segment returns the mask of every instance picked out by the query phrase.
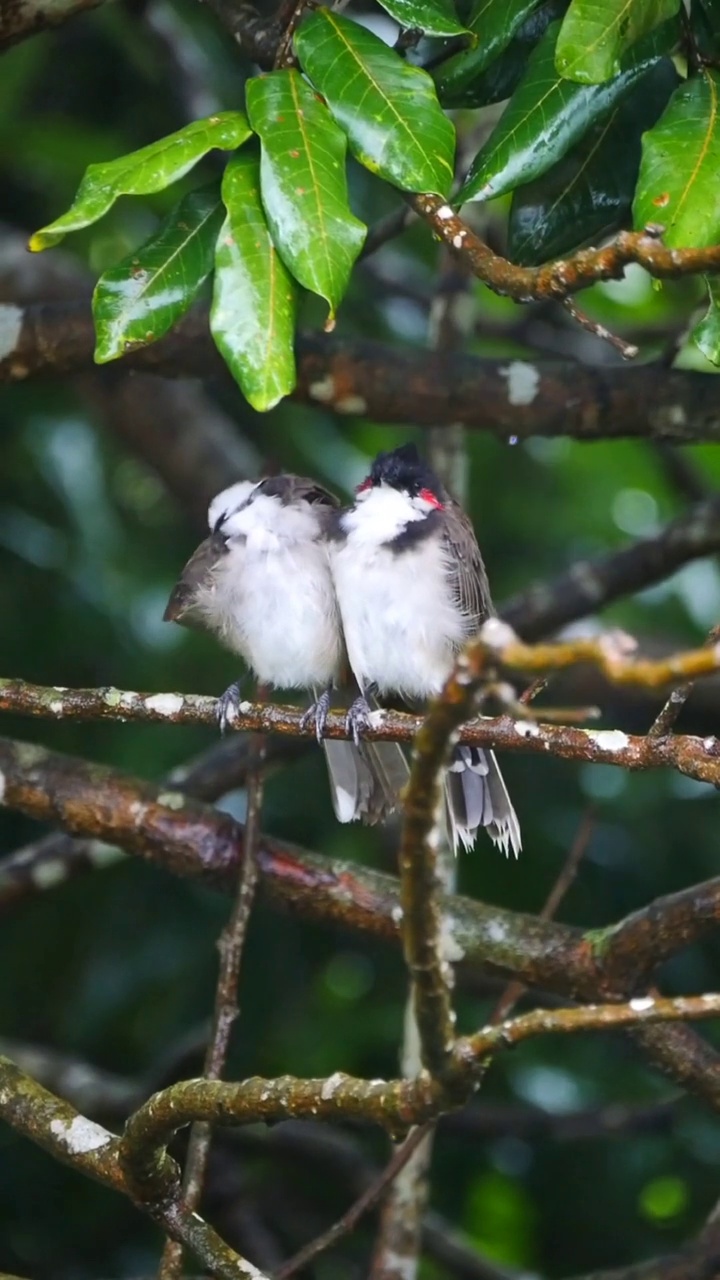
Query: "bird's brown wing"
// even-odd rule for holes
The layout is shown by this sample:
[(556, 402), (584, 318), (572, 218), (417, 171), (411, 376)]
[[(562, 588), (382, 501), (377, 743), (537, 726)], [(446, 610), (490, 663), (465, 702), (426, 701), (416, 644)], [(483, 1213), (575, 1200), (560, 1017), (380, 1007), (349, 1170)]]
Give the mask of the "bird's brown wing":
[(203, 621), (194, 608), (199, 590), (210, 586), (214, 568), (227, 551), (226, 541), (221, 535), (214, 533), (201, 543), (185, 565), (171, 594), (163, 616), (164, 621), (173, 621), (188, 627), (203, 627)]
[(340, 506), (339, 499), (311, 478), (284, 473), (266, 478), (258, 486), (258, 491), (270, 496), (279, 497), (284, 505), (290, 505), (304, 500), (312, 505), (334, 509)]
[(467, 515), (455, 501), (447, 497), (443, 514), (444, 534), (450, 567), (452, 588), (459, 609), (468, 620), (468, 636), (477, 634), (485, 620), (494, 613), (487, 573), (472, 525)]
[(311, 504), (333, 509), (337, 509), (341, 504), (339, 499), (333, 494), (315, 481), (307, 477), (293, 476), (292, 480), (290, 500), (304, 499)]

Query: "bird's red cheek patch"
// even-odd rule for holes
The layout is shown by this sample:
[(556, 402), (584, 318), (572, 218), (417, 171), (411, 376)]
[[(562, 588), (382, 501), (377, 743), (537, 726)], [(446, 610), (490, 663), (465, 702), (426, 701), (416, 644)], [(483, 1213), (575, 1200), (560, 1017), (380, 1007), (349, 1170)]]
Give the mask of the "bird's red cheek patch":
[(355, 491), (357, 493), (365, 492), (372, 487), (372, 482), (369, 478), (364, 480), (361, 484), (357, 485)]
[(429, 488), (424, 488), (419, 492), (419, 497), (425, 502), (436, 509), (443, 510), (445, 506)]

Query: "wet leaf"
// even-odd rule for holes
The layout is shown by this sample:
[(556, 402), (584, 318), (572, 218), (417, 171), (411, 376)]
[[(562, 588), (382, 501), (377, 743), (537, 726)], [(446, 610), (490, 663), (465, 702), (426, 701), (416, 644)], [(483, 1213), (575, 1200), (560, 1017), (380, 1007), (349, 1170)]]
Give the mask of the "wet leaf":
[(224, 213), (217, 184), (188, 194), (165, 219), (155, 235), (99, 278), (93, 296), (93, 311), (96, 334), (95, 361), (104, 363), (120, 357), (129, 349), (155, 341), (168, 331), (191, 305), (213, 268), (216, 243)]
[(363, 165), (402, 190), (447, 195), (452, 182), (455, 141), (454, 128), (440, 107), (431, 78), (422, 70), (407, 63), (375, 35), (351, 21), (323, 7), (306, 17), (294, 39), (297, 53), (304, 70), (327, 101), (330, 110), (347, 135), (351, 151)]
[(428, 35), (441, 36), (451, 36), (465, 33), (467, 29), (459, 21), (450, 0), (378, 0), (382, 7), (405, 29), (419, 29)]
[(469, 49), (455, 55), (437, 67), (433, 74), (439, 98), (443, 105), (450, 107), (477, 107), (505, 100), (513, 94), (527, 68), (528, 58), (551, 22), (563, 14), (567, 6), (567, 0), (547, 0), (532, 11), (519, 27), (516, 34), (502, 51), (490, 63), (485, 69), (478, 69), (477, 52), (482, 50), (482, 37), (476, 49)]
[(327, 300), (332, 318), (346, 290), (352, 268), (365, 239), (366, 227), (350, 211), (347, 191), (345, 134), (302, 76), (296, 70), (283, 70), (252, 79), (247, 86), (247, 108), (252, 127), (261, 139), (261, 191), (265, 212), (278, 252), (299, 283)]
[(162, 190), (185, 175), (206, 153), (215, 148), (229, 150), (241, 146), (252, 133), (246, 118), (241, 112), (227, 111), (198, 121), (139, 150), (109, 161), (88, 166), (73, 203), (65, 214), (34, 234), (28, 244), (32, 251), (39, 251), (57, 245), (66, 234), (94, 223), (108, 211), (118, 197), (124, 194), (149, 194)]
[(581, 83), (600, 83), (620, 73), (622, 56), (635, 42), (677, 13), (680, 0), (601, 0), (573, 0), (564, 19), (556, 47), (556, 68), (562, 76)]
[(531, 56), (524, 76), (494, 131), (474, 160), (466, 181), (457, 198), (459, 202), (489, 200), (543, 174), (586, 134), (591, 126), (602, 121), (608, 113), (675, 41), (676, 23), (668, 23), (635, 46), (626, 57), (623, 71), (611, 80), (599, 85), (583, 85), (560, 78), (555, 68), (555, 47), (560, 24), (552, 23)]
[(702, 73), (679, 86), (655, 127), (643, 137), (641, 166), (633, 209), (635, 227), (640, 228), (649, 223), (662, 224), (665, 229), (665, 242), (672, 246), (708, 246), (720, 240), (720, 190), (718, 184), (720, 165), (720, 74), (707, 68)]
[(536, 6), (539, 0), (477, 0), (468, 20), (468, 29), (479, 38), (476, 45), (457, 54), (439, 67), (434, 78), (441, 100), (449, 93), (460, 93), (470, 85), (508, 46), (516, 32)]
[(700, 55), (711, 61), (717, 58), (720, 53), (720, 0), (698, 0), (690, 6), (689, 21), (693, 39)]
[(707, 277), (706, 282), (708, 290), (708, 308), (704, 317), (694, 328), (691, 335), (697, 346), (706, 358), (716, 366), (720, 366), (720, 281), (715, 277)]
[(642, 132), (655, 123), (679, 80), (671, 59), (662, 59), (639, 82), (603, 122), (592, 127), (586, 137), (546, 174), (514, 192), (508, 228), (508, 253), (512, 260), (524, 265), (536, 265), (572, 251), (581, 245), (597, 240), (631, 223), (631, 206), (640, 163)]
[(231, 158), (223, 175), (222, 196), (227, 214), (217, 242), (213, 299), (210, 322), (213, 339), (250, 404), (258, 411), (267, 411), (293, 390), (296, 379), (293, 343), (296, 305), (295, 285), (274, 244), (266, 219), (260, 195), (260, 159), (253, 149)]

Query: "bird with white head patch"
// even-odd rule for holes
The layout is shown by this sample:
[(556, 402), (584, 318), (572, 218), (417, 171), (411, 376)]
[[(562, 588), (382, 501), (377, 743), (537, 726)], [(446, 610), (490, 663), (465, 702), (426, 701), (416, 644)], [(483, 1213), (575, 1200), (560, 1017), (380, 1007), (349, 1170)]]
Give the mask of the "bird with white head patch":
[[(398, 694), (413, 704), (439, 694), (462, 647), (494, 612), (484, 564), (471, 523), (412, 444), (390, 452), (378, 454), (366, 479), (358, 487), (353, 504), (333, 517), (331, 567), (350, 666), (362, 693), (349, 710), (348, 720), (358, 740), (368, 722), (370, 691)], [(481, 826), (504, 852), (518, 855), (521, 847), (520, 827), (493, 752), (460, 745), (455, 749), (446, 779), (446, 798), (454, 847), (471, 847)]]
[[(320, 726), (328, 710), (331, 686), (342, 684), (347, 667), (338, 610), (329, 565), (327, 532), (339, 501), (315, 481), (292, 475), (280, 475), (253, 482), (241, 480), (213, 498), (208, 511), (209, 534), (185, 566), (165, 609), (165, 620), (212, 631), (227, 648), (243, 658), (260, 683), (279, 688), (312, 690), (315, 701), (305, 716)], [(323, 741), (335, 811), (341, 823), (359, 818), (372, 822), (381, 819), (397, 805), (397, 793), (391, 766), (400, 749), (391, 744), (356, 744), (340, 741)], [(223, 730), (237, 714), (240, 702), (240, 684), (232, 684), (218, 700), (218, 719)]]

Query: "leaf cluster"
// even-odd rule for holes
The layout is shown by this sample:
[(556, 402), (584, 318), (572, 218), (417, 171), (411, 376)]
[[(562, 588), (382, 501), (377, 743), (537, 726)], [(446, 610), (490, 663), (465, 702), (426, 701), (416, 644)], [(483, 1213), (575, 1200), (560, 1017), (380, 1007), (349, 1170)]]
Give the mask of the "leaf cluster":
[[(719, 16), (717, 0), (693, 0), (688, 13), (672, 0), (474, 0), (470, 12), (455, 15), (449, 0), (383, 0), (383, 7), (407, 31), (425, 32), (412, 62), (401, 47), (391, 48), (364, 24), (324, 8), (306, 14), (294, 35), (296, 65), (253, 76), (247, 81), (245, 109), (219, 113), (108, 163), (90, 165), (69, 211), (34, 235), (30, 247), (41, 250), (100, 218), (120, 195), (147, 195), (176, 183), (213, 149), (231, 153), (221, 178), (184, 196), (146, 243), (101, 275), (95, 290), (96, 360), (103, 363), (163, 336), (192, 304), (212, 276), (211, 328), (214, 340), (249, 402), (261, 412), (275, 406), (295, 386), (294, 336), (301, 290), (320, 296), (328, 305), (326, 327), (331, 329), (368, 231), (349, 206), (346, 153), (384, 182), (405, 193), (434, 193), (458, 206), (510, 196), (507, 229), (508, 256), (523, 265), (541, 264), (627, 227), (660, 226), (670, 247), (708, 247), (720, 235)], [(509, 98), (454, 195), (456, 128), (448, 109), (469, 107), (480, 114)], [(710, 310), (693, 334), (709, 360), (720, 364), (719, 290), (709, 285)]]

